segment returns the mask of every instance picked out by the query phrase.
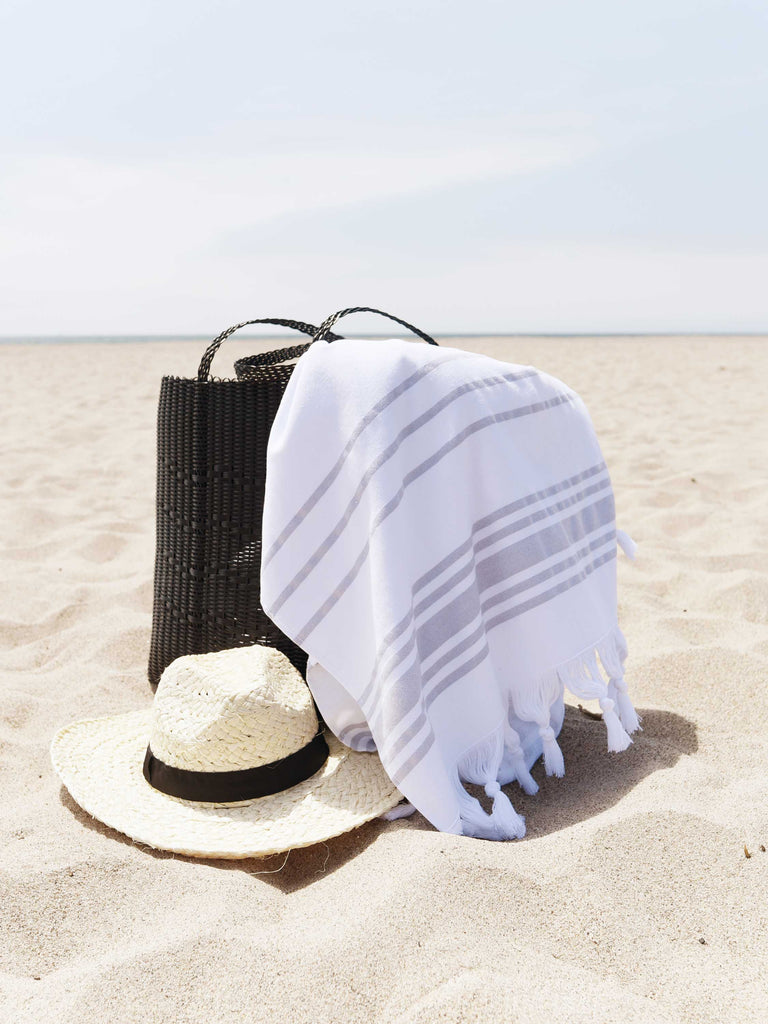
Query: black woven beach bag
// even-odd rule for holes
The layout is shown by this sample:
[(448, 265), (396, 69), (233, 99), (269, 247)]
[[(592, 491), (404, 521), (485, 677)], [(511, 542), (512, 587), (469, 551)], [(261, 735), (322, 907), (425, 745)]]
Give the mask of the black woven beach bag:
[(238, 323), (215, 338), (203, 354), (196, 379), (166, 377), (162, 379), (157, 422), (157, 455), (156, 546), (153, 617), (148, 676), (154, 687), (166, 666), (179, 656), (259, 643), (279, 648), (303, 674), (307, 656), (280, 631), (265, 614), (259, 601), (262, 521), (267, 442), (271, 426), (294, 366), (290, 361), (305, 352), (311, 342), (252, 356), (239, 363), (242, 379), (219, 379), (211, 376), (211, 362), (222, 343), (239, 328), (255, 323), (289, 327), (311, 336), (319, 333), (315, 326), (282, 318), (267, 318)]
[(340, 318), (354, 312), (376, 312), (404, 326), (430, 344), (437, 344), (431, 337), (399, 318), (368, 307), (354, 307), (334, 313), (318, 328), (298, 321), (270, 318), (247, 321), (229, 328), (212, 341), (200, 361), (197, 379), (165, 377), (162, 381), (158, 413), (158, 453), (153, 621), (148, 676), (155, 687), (165, 667), (179, 656), (258, 644), (279, 648), (304, 675), (308, 657), (266, 616), (260, 602), (261, 536), (268, 436), (294, 366), (291, 361), (303, 354), (312, 342), (246, 357), (235, 362), (238, 379), (219, 379), (211, 376), (211, 363), (222, 342), (243, 326), (263, 323), (290, 327), (319, 340), (337, 340), (331, 329)]

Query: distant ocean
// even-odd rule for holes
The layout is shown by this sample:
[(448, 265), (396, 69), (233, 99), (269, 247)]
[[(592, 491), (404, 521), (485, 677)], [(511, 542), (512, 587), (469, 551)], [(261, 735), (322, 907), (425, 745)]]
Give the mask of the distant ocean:
[[(27, 344), (36, 345), (77, 343), (82, 344), (117, 343), (142, 343), (162, 341), (210, 341), (214, 335), (164, 335), (160, 334), (152, 335), (80, 335), (32, 336), (16, 335), (0, 336), (0, 345), (7, 344)], [(264, 334), (258, 337), (266, 337)]]
[[(435, 332), (435, 337), (444, 339), (537, 337), (542, 338), (592, 338), (695, 337), (765, 337), (765, 332), (720, 331), (716, 332), (692, 331), (647, 332), (607, 331), (567, 333), (561, 332), (480, 332), (465, 331), (461, 332)], [(74, 335), (34, 336), (14, 335), (0, 336), (0, 346), (12, 344), (39, 345), (89, 344), (117, 343), (122, 344), (161, 342), (210, 342), (215, 335), (211, 334), (179, 335), (155, 334), (137, 335)], [(289, 337), (284, 334), (248, 333), (238, 333), (236, 340), (252, 339), (264, 341)], [(396, 332), (389, 334), (369, 334), (348, 332), (350, 337), (373, 338), (387, 338), (396, 336)]]

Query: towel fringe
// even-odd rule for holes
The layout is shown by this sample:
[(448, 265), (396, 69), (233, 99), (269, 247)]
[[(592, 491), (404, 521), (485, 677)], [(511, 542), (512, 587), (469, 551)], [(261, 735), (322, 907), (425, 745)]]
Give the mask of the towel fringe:
[[(568, 662), (543, 676), (525, 693), (518, 687), (510, 701), (510, 711), (521, 720), (537, 724), (541, 741), (546, 774), (562, 777), (565, 771), (563, 755), (551, 724), (551, 708), (562, 699), (564, 687), (579, 698), (599, 701), (606, 728), (608, 750), (614, 752), (626, 749), (632, 742), (630, 734), (640, 728), (640, 721), (628, 695), (623, 670), (628, 644), (617, 625), (606, 637)], [(454, 779), (459, 806), (463, 835), (495, 840), (521, 838), (526, 834), (525, 819), (515, 811), (499, 780), (502, 762), (505, 761), (505, 778), (510, 779), (509, 768), (525, 793), (533, 795), (539, 790), (527, 766), (519, 734), (508, 720), (461, 757)], [(478, 800), (469, 795), (461, 781), (484, 786), (486, 795), (493, 801), (491, 814), (487, 814)]]
[(414, 805), (404, 800), (390, 810), (378, 816), (381, 819), (390, 822), (403, 818), (412, 816), (416, 811)]
[(628, 695), (628, 689), (624, 677), (624, 664), (628, 651), (626, 639), (618, 626), (598, 647), (598, 654), (602, 665), (609, 677), (608, 696), (615, 704), (621, 724), (629, 735), (641, 729), (640, 719)]
[(498, 781), (494, 779), (485, 785), (485, 792), (493, 801), (492, 813), (490, 817), (505, 838), (523, 838), (526, 832), (525, 819), (516, 812), (509, 798), (503, 791)]
[[(464, 755), (458, 765), (455, 781), (460, 808), (463, 834), (486, 839), (505, 839), (522, 838), (525, 834), (525, 819), (517, 813), (508, 797), (501, 788), (498, 777), (504, 750), (505, 730), (503, 725)], [(493, 800), (492, 814), (486, 814), (478, 800), (470, 796), (462, 784), (462, 779), (471, 783), (484, 786), (486, 794)]]
[(632, 742), (631, 738), (624, 728), (615, 708), (614, 701), (608, 697), (599, 699), (599, 703), (606, 727), (608, 751), (613, 752), (619, 752), (627, 748)]
[[(639, 728), (639, 719), (628, 695), (623, 676), (623, 665), (627, 651), (626, 640), (617, 625), (607, 636), (594, 647), (584, 652), (557, 670), (561, 682), (573, 694), (584, 699), (599, 701), (606, 727), (608, 750), (614, 753), (626, 749), (632, 742), (630, 734)], [(608, 684), (604, 681), (597, 658), (610, 679)]]
[(535, 795), (539, 788), (532, 776), (527, 766), (519, 734), (508, 722), (504, 731), (504, 743), (509, 759), (509, 763), (515, 779), (527, 795)]
[(637, 549), (637, 544), (627, 532), (622, 530), (616, 530), (617, 539), (617, 543), (624, 553), (631, 561), (635, 560)]
[(560, 778), (564, 777), (565, 769), (563, 754), (555, 736), (553, 728), (548, 724), (545, 726), (540, 726), (539, 733), (542, 740), (544, 767), (548, 776), (554, 776)]
[(551, 726), (550, 708), (562, 697), (563, 687), (556, 671), (546, 674), (538, 680), (538, 684), (526, 693), (517, 691), (511, 699), (511, 704), (515, 715), (522, 720), (537, 724), (542, 742), (544, 764), (547, 775), (563, 777), (565, 771), (563, 755)]
[(627, 691), (627, 685), (623, 677), (611, 680), (608, 686), (608, 695), (616, 703), (618, 715), (625, 730), (630, 734), (641, 730), (641, 719), (635, 709)]

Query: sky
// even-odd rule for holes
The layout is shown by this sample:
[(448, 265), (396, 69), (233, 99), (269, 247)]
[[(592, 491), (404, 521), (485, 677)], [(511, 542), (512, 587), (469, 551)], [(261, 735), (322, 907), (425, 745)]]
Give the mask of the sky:
[[(0, 18), (0, 335), (215, 334), (233, 322), (257, 316), (284, 316), (316, 322), (343, 306), (368, 305), (388, 310), (433, 333), (768, 332), (768, 4), (763, 0), (526, 0), (323, 0), (213, 0), (135, 0), (121, 4), (75, 0), (2, 0)], [(387, 331), (384, 323), (358, 317), (357, 328)]]

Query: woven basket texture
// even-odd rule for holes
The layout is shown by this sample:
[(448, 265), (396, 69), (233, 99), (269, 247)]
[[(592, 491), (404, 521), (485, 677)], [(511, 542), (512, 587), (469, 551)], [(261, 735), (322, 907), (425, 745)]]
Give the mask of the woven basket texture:
[[(203, 357), (198, 378), (164, 377), (161, 384), (157, 425), (156, 545), (153, 617), (148, 673), (151, 685), (156, 686), (164, 669), (177, 657), (257, 644), (278, 648), (303, 675), (308, 657), (270, 621), (260, 604), (261, 536), (268, 436), (293, 368), (291, 362), (307, 349), (308, 343), (253, 356), (243, 362), (243, 380), (211, 378), (209, 365), (219, 343), (233, 331), (233, 327), (213, 342)], [(310, 334), (316, 330), (310, 325), (282, 321)]]
[(202, 356), (197, 378), (164, 377), (161, 385), (157, 429), (158, 440), (155, 562), (153, 619), (148, 674), (154, 688), (165, 668), (178, 657), (258, 644), (280, 649), (303, 676), (306, 672), (307, 655), (281, 632), (265, 613), (260, 602), (261, 538), (266, 469), (266, 452), (270, 430), (297, 359), (308, 349), (310, 342), (247, 357), (236, 362), (238, 380), (211, 377), (211, 362), (222, 343), (242, 326), (265, 323), (289, 327), (318, 340), (334, 341), (341, 337), (330, 330), (338, 320), (354, 312), (377, 313), (405, 327), (430, 344), (438, 344), (430, 336), (395, 316), (369, 307), (349, 307), (328, 317), (319, 328), (300, 321), (272, 318), (247, 321), (229, 328), (212, 341)]

